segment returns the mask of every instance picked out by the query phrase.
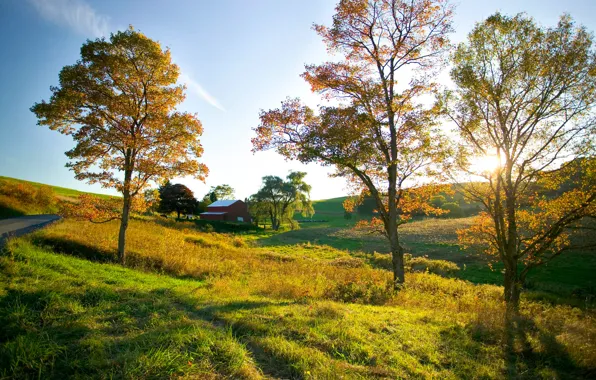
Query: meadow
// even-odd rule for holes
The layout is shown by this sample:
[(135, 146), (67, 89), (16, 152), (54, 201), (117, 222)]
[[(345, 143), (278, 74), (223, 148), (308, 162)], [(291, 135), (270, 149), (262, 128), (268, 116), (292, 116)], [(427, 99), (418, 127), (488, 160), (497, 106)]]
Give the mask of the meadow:
[[(456, 268), (439, 260), (410, 258), (407, 285), (397, 293), (390, 291), (391, 273), (385, 268), (389, 256), (337, 249), (330, 246), (305, 243), (295, 246), (262, 246), (254, 237), (200, 232), (190, 222), (132, 220), (129, 233), (129, 256), (127, 268), (114, 264), (118, 223), (95, 224), (67, 219), (46, 229), (8, 242), (0, 262), (0, 318), (3, 326), (0, 353), (0, 377), (81, 377), (104, 378), (114, 377), (287, 378), (459, 378), (463, 377), (494, 378), (513, 376), (532, 378), (584, 377), (596, 372), (596, 327), (594, 310), (523, 298), (520, 325), (525, 326), (523, 333), (506, 327), (500, 286), (475, 284), (453, 277)], [(515, 353), (505, 349), (510, 340), (515, 341)]]
[(272, 378), (320, 379), (343, 378), (585, 378), (596, 375), (596, 312), (592, 300), (589, 274), (596, 266), (589, 252), (573, 254), (531, 276), (532, 288), (523, 293), (520, 319), (506, 320), (498, 269), (491, 270), (482, 256), (458, 248), (454, 230), (469, 225), (472, 219), (418, 219), (404, 226), (401, 236), (408, 251), (406, 285), (396, 293), (392, 289), (389, 255), (384, 240), (354, 227), (355, 219), (344, 219), (340, 200), (316, 202), (316, 218), (327, 222), (301, 223), (302, 229), (273, 232), (269, 230), (231, 234), (205, 232), (204, 226), (165, 218), (135, 217), (129, 226), (127, 266), (116, 265), (118, 221), (102, 224), (66, 219), (31, 234), (8, 241), (0, 254), (0, 378), (242, 378), (249, 379)]

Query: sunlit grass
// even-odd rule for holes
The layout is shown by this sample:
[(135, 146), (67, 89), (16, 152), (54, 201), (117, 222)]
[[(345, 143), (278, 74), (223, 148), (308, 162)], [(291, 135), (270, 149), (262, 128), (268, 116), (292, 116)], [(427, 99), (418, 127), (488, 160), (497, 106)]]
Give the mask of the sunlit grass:
[(424, 257), (408, 259), (408, 266), (419, 272), (409, 273), (405, 287), (395, 294), (390, 289), (389, 255), (363, 254), (307, 243), (295, 246), (259, 247), (239, 236), (198, 232), (191, 224), (132, 220), (128, 235), (129, 269), (110, 263), (115, 257), (118, 223), (94, 224), (67, 220), (29, 236), (11, 241), (0, 263), (0, 319), (5, 327), (0, 352), (0, 376), (16, 376), (67, 377), (71, 376), (144, 378), (172, 376), (250, 378), (270, 377), (293, 378), (464, 378), (502, 378), (512, 371), (531, 378), (544, 377), (585, 376), (596, 369), (596, 326), (593, 312), (523, 298), (522, 314), (527, 330), (514, 336), (515, 356), (509, 355), (505, 349), (509, 334), (505, 326), (501, 286), (479, 285), (430, 273), (426, 269), (449, 276), (458, 271), (450, 262), (434, 261)]

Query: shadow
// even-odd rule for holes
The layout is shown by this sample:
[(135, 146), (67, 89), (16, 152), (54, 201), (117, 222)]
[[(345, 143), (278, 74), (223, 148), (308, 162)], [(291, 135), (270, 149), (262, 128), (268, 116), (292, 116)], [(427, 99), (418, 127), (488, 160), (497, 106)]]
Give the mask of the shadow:
[(26, 215), (24, 212), (15, 208), (9, 207), (11, 206), (3, 203), (0, 203), (0, 219), (4, 219), (18, 217)]
[[(501, 352), (504, 364), (502, 376), (508, 379), (534, 379), (538, 378), (573, 379), (593, 378), (596, 374), (596, 366), (585, 367), (574, 361), (564, 345), (558, 342), (555, 335), (538, 327), (531, 319), (522, 316), (514, 317), (503, 316), (504, 324), (497, 326), (486, 325), (481, 321), (474, 322), (467, 325), (452, 326), (440, 332), (442, 349), (447, 356), (447, 361), (468, 361), (472, 365), (474, 361), (489, 363), (497, 359), (491, 355), (499, 353), (486, 351), (486, 346), (502, 346)], [(455, 374), (462, 377), (468, 377), (465, 373)], [(478, 373), (479, 378), (489, 375)]]
[(60, 237), (51, 237), (40, 235), (32, 235), (30, 241), (35, 245), (41, 248), (48, 248), (53, 252), (85, 259), (96, 262), (103, 263), (117, 263), (117, 257), (116, 252), (98, 249), (97, 247), (80, 243)]
[[(99, 263), (108, 263), (119, 264), (116, 251), (98, 249), (97, 247), (70, 240), (62, 237), (37, 235), (32, 235), (30, 239), (31, 243), (38, 247), (47, 249), (55, 253), (80, 258)], [(151, 273), (167, 273), (171, 277), (182, 279), (190, 279), (198, 281), (203, 281), (209, 274), (205, 274), (201, 276), (179, 275), (168, 270), (168, 267), (165, 259), (145, 256), (138, 253), (133, 250), (128, 250), (126, 254), (126, 262), (125, 267)]]
[[(135, 287), (133, 291), (124, 287), (111, 286), (112, 282), (99, 277), (87, 282), (85, 278), (75, 279), (76, 284), (48, 277), (35, 286), (47, 289), (31, 291), (32, 286), (18, 286), (0, 295), (0, 378), (45, 378), (52, 379), (75, 378), (163, 378), (191, 376), (199, 377), (208, 373), (217, 378), (240, 378), (244, 367), (253, 365), (245, 359), (246, 348), (215, 316), (219, 311), (231, 312), (271, 306), (265, 302), (232, 302), (219, 306), (201, 307), (200, 303), (168, 288), (160, 288), (147, 291)], [(17, 277), (11, 279), (19, 283), (31, 281)], [(251, 367), (255, 374), (260, 369)]]
[[(556, 336), (551, 333), (539, 328), (532, 319), (519, 315), (515, 316), (505, 315), (505, 337), (504, 354), (506, 365), (506, 375), (508, 379), (531, 378), (537, 378), (542, 373), (551, 373), (553, 378), (594, 378), (596, 374), (596, 368), (588, 368), (578, 365), (571, 357), (564, 346), (556, 340)], [(540, 350), (536, 349), (536, 344), (540, 346)]]

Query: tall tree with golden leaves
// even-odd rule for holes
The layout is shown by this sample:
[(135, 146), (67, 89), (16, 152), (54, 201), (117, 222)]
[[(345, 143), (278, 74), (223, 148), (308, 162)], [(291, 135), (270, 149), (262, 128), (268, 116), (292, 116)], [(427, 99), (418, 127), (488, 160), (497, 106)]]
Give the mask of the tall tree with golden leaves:
[(100, 184), (104, 187), (117, 189), (122, 195), (121, 223), (118, 242), (118, 255), (120, 262), (125, 263), (125, 240), (132, 202), (149, 183), (177, 176), (191, 175), (203, 180), (208, 172), (207, 167), (197, 161), (204, 151), (198, 139), (203, 130), (197, 115), (176, 111), (176, 106), (184, 100), (184, 86), (176, 85), (180, 69), (172, 62), (169, 50), (163, 50), (159, 43), (132, 28), (113, 34), (107, 39), (88, 40), (81, 48), (81, 59), (73, 65), (65, 66), (59, 74), (59, 86), (51, 87), (52, 95), (49, 102), (36, 103), (31, 109), (37, 116), (39, 124), (73, 137), (76, 146), (65, 154), (70, 160), (67, 166), (74, 171), (77, 179)]
[[(337, 5), (331, 28), (316, 24), (314, 28), (323, 39), (331, 53), (344, 57), (339, 61), (307, 66), (303, 78), (311, 85), (312, 91), (334, 101), (337, 105), (319, 108), (317, 112), (301, 104), (298, 99), (289, 99), (283, 102), (281, 108), (262, 112), (253, 142), (254, 150), (274, 149), (286, 157), (306, 162), (317, 162), (335, 167), (337, 175), (347, 177), (358, 193), (366, 192), (375, 199), (379, 217), (372, 221), (388, 239), (391, 247), (395, 286), (404, 281), (403, 249), (399, 241), (398, 227), (408, 219), (408, 215), (416, 208), (424, 208), (429, 212), (440, 212), (423, 202), (438, 191), (438, 186), (422, 186), (427, 178), (437, 173), (435, 163), (442, 160), (447, 153), (446, 145), (438, 135), (434, 109), (428, 109), (421, 106), (420, 98), (429, 93), (433, 87), (429, 80), (430, 74), (443, 63), (443, 53), (449, 48), (448, 35), (451, 31), (452, 8), (445, 0), (343, 0)], [(348, 209), (354, 205), (347, 203)]]
[[(461, 240), (467, 244), (479, 244), (504, 264), (504, 297), (510, 311), (517, 311), (525, 278), (531, 269), (544, 264), (578, 244), (572, 238), (572, 232), (580, 230), (586, 217), (596, 217), (596, 162), (594, 149), (596, 92), (596, 53), (593, 48), (593, 35), (581, 27), (577, 27), (568, 16), (563, 16), (554, 28), (542, 28), (524, 14), (508, 17), (497, 13), (475, 27), (468, 37), (468, 42), (460, 45), (454, 55), (454, 66), (451, 75), (458, 88), (444, 99), (447, 113), (458, 127), (464, 151), (458, 165), (466, 172), (484, 178), (483, 182), (470, 183), (465, 189), (468, 196), (484, 205), (485, 211), (471, 228), (460, 233)], [(495, 161), (493, 167), (474, 165), (474, 161), (488, 155)]]

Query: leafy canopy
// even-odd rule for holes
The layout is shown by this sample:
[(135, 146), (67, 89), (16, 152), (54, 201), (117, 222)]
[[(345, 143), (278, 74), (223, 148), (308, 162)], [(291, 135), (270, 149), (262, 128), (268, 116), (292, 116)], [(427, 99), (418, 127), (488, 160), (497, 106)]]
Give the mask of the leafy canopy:
[[(431, 92), (434, 86), (429, 79), (433, 71), (443, 65), (443, 54), (449, 47), (448, 35), (451, 31), (452, 7), (444, 0), (343, 0), (337, 5), (331, 28), (320, 24), (314, 27), (332, 53), (342, 60), (315, 65), (307, 65), (303, 77), (310, 85), (311, 90), (334, 102), (329, 106), (320, 106), (316, 111), (302, 104), (299, 99), (285, 99), (280, 108), (261, 112), (259, 126), (255, 128), (256, 136), (252, 141), (255, 151), (274, 149), (283, 156), (306, 163), (315, 162), (335, 167), (337, 175), (347, 178), (356, 194), (368, 193), (375, 201), (379, 215), (375, 223), (389, 240), (394, 257), (394, 271), (396, 282), (404, 281), (403, 252), (400, 246), (397, 229), (400, 224), (406, 221), (412, 210), (424, 207), (427, 212), (438, 211), (424, 202), (441, 189), (428, 185), (428, 178), (439, 174), (438, 164), (449, 155), (448, 142), (440, 137), (437, 121), (437, 109), (425, 107), (420, 99)], [(355, 204), (345, 204), (349, 211)]]
[(197, 208), (198, 202), (195, 198), (193, 192), (186, 186), (182, 184), (172, 184), (168, 182), (159, 188), (159, 195), (160, 201), (158, 211), (166, 213), (176, 212), (178, 216), (182, 213), (193, 214), (196, 208)]
[[(176, 84), (179, 74), (179, 67), (172, 62), (170, 50), (162, 50), (160, 44), (132, 29), (111, 34), (109, 39), (88, 40), (81, 48), (81, 58), (76, 64), (63, 67), (59, 76), (59, 86), (51, 87), (52, 95), (49, 102), (36, 103), (31, 109), (37, 116), (39, 124), (73, 137), (76, 146), (65, 154), (71, 161), (66, 165), (74, 171), (77, 179), (96, 183), (135, 195), (145, 187), (148, 181), (177, 176), (192, 175), (202, 180), (208, 172), (207, 167), (196, 160), (204, 152), (198, 138), (203, 132), (201, 124), (195, 115), (174, 110), (176, 106), (184, 100), (184, 86)], [(122, 177), (123, 172), (130, 172), (130, 178)]]
[(211, 187), (209, 191), (208, 195), (214, 194), (215, 200), (231, 200), (235, 198), (235, 191), (230, 185), (224, 184), (223, 185), (213, 186)]
[(287, 176), (285, 182), (282, 178), (275, 176), (267, 176), (263, 177), (263, 183), (261, 189), (255, 194), (250, 197), (249, 204), (254, 217), (257, 220), (265, 218), (269, 218), (273, 229), (278, 230), (283, 222), (287, 222), (293, 225), (292, 222), (295, 211), (300, 210), (304, 216), (310, 216), (314, 214), (314, 210), (310, 198), (310, 194), (311, 186), (304, 182), (305, 172), (292, 172)]
[[(177, 111), (175, 107), (184, 100), (184, 86), (176, 84), (179, 74), (179, 67), (172, 63), (169, 49), (163, 50), (158, 42), (152, 40), (132, 28), (112, 34), (109, 39), (88, 40), (81, 48), (81, 59), (73, 65), (65, 66), (59, 74), (59, 86), (51, 87), (52, 95), (49, 102), (36, 103), (31, 109), (38, 117), (38, 124), (71, 136), (76, 146), (65, 154), (70, 160), (66, 165), (74, 172), (77, 179), (100, 184), (104, 187), (114, 188), (123, 194), (118, 250), (119, 259), (124, 265), (126, 232), (132, 204), (151, 181), (158, 183), (165, 179), (191, 175), (203, 181), (208, 172), (207, 167), (197, 161), (204, 151), (198, 139), (204, 130), (196, 115)], [(82, 207), (95, 202), (80, 202)], [(99, 207), (104, 211), (110, 207)]]
[[(596, 133), (594, 118), (594, 108), (596, 104), (596, 54), (593, 48), (593, 34), (575, 25), (569, 16), (563, 16), (554, 28), (542, 28), (524, 14), (508, 17), (497, 13), (475, 27), (466, 41), (459, 46), (453, 57), (454, 67), (451, 73), (457, 89), (442, 98), (447, 113), (458, 128), (462, 144), (461, 155), (457, 158), (459, 169), (476, 177), (484, 178), (484, 182), (469, 185), (464, 189), (469, 197), (483, 204), (485, 211), (471, 229), (460, 233), (464, 243), (484, 245), (486, 251), (505, 263), (505, 299), (515, 304), (527, 272), (533, 267), (546, 263), (572, 246), (571, 233), (586, 216), (596, 216), (596, 189), (594, 137)], [(474, 166), (474, 159), (487, 155), (495, 157), (497, 166), (489, 169)], [(524, 268), (518, 274), (518, 263), (521, 259)], [(566, 190), (553, 192), (547, 197), (546, 190)]]

